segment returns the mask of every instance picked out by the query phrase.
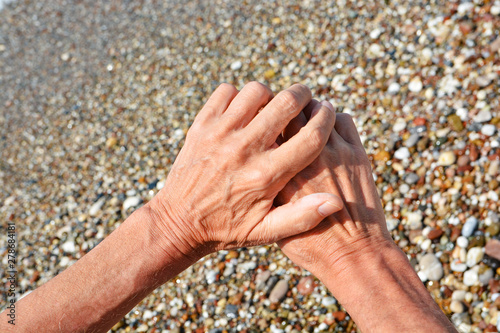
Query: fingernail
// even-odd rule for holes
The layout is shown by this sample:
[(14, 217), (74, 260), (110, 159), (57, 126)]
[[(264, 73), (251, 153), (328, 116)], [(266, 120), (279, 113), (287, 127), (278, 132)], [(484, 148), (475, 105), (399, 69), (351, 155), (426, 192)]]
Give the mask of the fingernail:
[(341, 208), (334, 204), (329, 201), (327, 201), (318, 207), (318, 213), (323, 216), (328, 216), (332, 214), (340, 209)]
[(329, 109), (330, 111), (335, 112), (335, 110), (332, 104), (329, 102), (325, 100), (321, 102), (321, 104)]

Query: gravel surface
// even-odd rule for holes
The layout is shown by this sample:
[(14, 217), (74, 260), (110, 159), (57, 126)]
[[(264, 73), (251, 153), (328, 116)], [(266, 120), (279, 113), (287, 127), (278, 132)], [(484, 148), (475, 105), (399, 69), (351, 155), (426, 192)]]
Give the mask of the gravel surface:
[[(76, 261), (115, 229), (133, 210), (149, 200), (160, 189), (190, 125), (205, 99), (223, 81), (240, 87), (253, 79), (267, 84), (276, 92), (298, 81), (309, 86), (317, 99), (328, 98), (340, 111), (352, 114), (373, 164), (374, 174), (386, 212), (388, 227), (439, 305), (461, 332), (496, 332), (500, 325), (500, 226), (499, 221), (500, 113), (500, 1), (492, 1), (278, 1), (116, 1), (103, 3), (91, 1), (19, 1), (3, 3), (0, 19), (0, 217), (3, 232), (0, 236), (2, 305), (6, 299), (5, 285), (7, 221), (17, 224), (19, 296), (33, 290)], [(321, 283), (289, 261), (275, 245), (235, 251), (222, 251), (206, 258), (155, 291), (112, 329), (121, 332), (356, 332), (356, 325)]]

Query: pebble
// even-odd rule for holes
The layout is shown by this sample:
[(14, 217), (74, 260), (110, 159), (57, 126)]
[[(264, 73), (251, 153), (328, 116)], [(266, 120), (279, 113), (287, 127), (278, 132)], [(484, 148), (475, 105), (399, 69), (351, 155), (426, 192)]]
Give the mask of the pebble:
[(441, 153), (438, 159), (438, 164), (444, 166), (449, 166), (454, 164), (456, 160), (456, 155), (452, 152), (450, 151), (446, 151)]
[(467, 258), (466, 263), (468, 267), (472, 267), (474, 266), (482, 260), (484, 255), (483, 248), (479, 247), (472, 247), (467, 253)]
[(213, 270), (207, 270), (205, 274), (206, 283), (209, 284), (209, 285), (214, 283), (217, 279), (217, 271)]
[(407, 214), (407, 222), (409, 226), (410, 230), (420, 230), (422, 227), (423, 214), (419, 211), (415, 211), (417, 212), (411, 212)]
[(406, 129), (407, 126), (407, 122), (402, 118), (398, 118), (395, 122), (392, 128), (393, 132), (395, 132), (397, 133)]
[(464, 249), (466, 249), (469, 243), (467, 237), (461, 236), (459, 236), (456, 241), (456, 244), (460, 247)]
[(123, 207), (122, 205), (123, 210), (127, 211), (130, 207), (131, 208), (138, 206), (142, 201), (142, 199), (138, 196), (131, 196), (133, 197), (128, 197), (123, 203)]
[(75, 244), (73, 240), (69, 240), (63, 244), (61, 248), (62, 248), (64, 252), (69, 253), (74, 253), (76, 252), (76, 248)]
[[(4, 221), (12, 218), (18, 227), (20, 267), (19, 292), (25, 294), (73, 263), (117, 227), (129, 211), (150, 200), (162, 187), (192, 122), (208, 96), (222, 81), (234, 84), (239, 91), (248, 80), (264, 81), (276, 93), (296, 81), (309, 86), (315, 99), (327, 99), (354, 118), (366, 151), (373, 159), (373, 173), (387, 216), (387, 226), (398, 245), (415, 264), (433, 250), (442, 267), (443, 277), (425, 285), (463, 331), (491, 331), (497, 320), (500, 302), (490, 302), (499, 287), (495, 287), (500, 250), (494, 245), (500, 229), (491, 212), (498, 212), (499, 188), (499, 119), (498, 65), (500, 50), (498, 1), (427, 2), (424, 10), (416, 11), (412, 2), (360, 2), (330, 3), (303, 1), (298, 7), (291, 3), (260, 2), (251, 0), (228, 6), (210, 6), (211, 15), (206, 15), (207, 7), (177, 1), (144, 3), (126, 10), (110, 10), (105, 3), (80, 4), (77, 9), (59, 4), (15, 1), (2, 9), (1, 36), (12, 36), (12, 43), (0, 43), (4, 82), (15, 82), (0, 89), (0, 123), (8, 123), (9, 135), (3, 136), (0, 150), (2, 187), (0, 216)], [(318, 329), (326, 311), (335, 315), (327, 330), (348, 332), (357, 329), (340, 305), (334, 304), (327, 309), (321, 302), (329, 295), (322, 284), (317, 284), (311, 294), (303, 295), (298, 288), (303, 272), (272, 245), (233, 251), (226, 259), (223, 255), (208, 256), (154, 292), (123, 319), (119, 330), (128, 331), (158, 327), (173, 332), (269, 330), (273, 332)], [(281, 278), (298, 287), (288, 290), (285, 303), (271, 305), (268, 296)], [(452, 313), (449, 290), (464, 289), (463, 313)], [(468, 237), (461, 235), (472, 216), (479, 220)], [(477, 273), (477, 282), (469, 286), (463, 283), (467, 270)], [(456, 162), (439, 164), (440, 155), (446, 152), (454, 153)], [(420, 222), (409, 223), (408, 213), (421, 212)], [(189, 305), (182, 299), (172, 305), (169, 301), (190, 293)], [(122, 207), (131, 196), (143, 199), (129, 206)], [(31, 283), (31, 271), (45, 272)], [(418, 271), (420, 278), (427, 280), (427, 272)], [(267, 278), (257, 279), (258, 272), (266, 272)], [(248, 13), (243, 21), (238, 13)], [(175, 14), (175, 25), (168, 24)]]
[(394, 154), (394, 158), (398, 159), (399, 160), (405, 160), (409, 158), (410, 157), (410, 153), (408, 149), (409, 148), (404, 147), (400, 147)]
[(479, 279), (478, 273), (474, 270), (470, 269), (470, 270), (465, 271), (463, 277), (463, 283), (467, 286), (472, 286), (478, 283)]
[(266, 270), (257, 274), (255, 279), (256, 289), (259, 290), (263, 290), (266, 285), (267, 280), (270, 278), (271, 274), (272, 273), (268, 270)]
[(486, 269), (482, 274), (479, 275), (479, 282), (483, 285), (487, 285), (492, 278), (494, 277), (494, 273), (492, 269), (490, 268)]
[(433, 253), (428, 253), (421, 258), (419, 262), (420, 272), (424, 274), (427, 279), (432, 281), (436, 281), (440, 280), (443, 276), (444, 272), (443, 271), (443, 267), (441, 263), (437, 257)]
[(389, 91), (387, 92), (394, 95), (396, 94), (400, 91), (401, 85), (396, 82), (394, 82), (390, 84), (387, 91)]
[(498, 260), (500, 260), (500, 240), (495, 239), (491, 239), (486, 243), (485, 250), (485, 254)]
[(242, 65), (242, 62), (240, 61), (234, 61), (230, 66), (231, 70), (235, 71), (241, 69)]
[(411, 173), (413, 172), (409, 173), (405, 176), (405, 182), (410, 185), (416, 184), (419, 181), (420, 177), (415, 173)]
[(271, 292), (269, 296), (269, 301), (270, 299), (271, 303), (275, 303), (279, 302), (285, 298), (286, 294), (288, 291), (289, 286), (288, 285), (288, 281), (286, 280), (279, 280), (274, 287)]
[(415, 133), (411, 135), (410, 136), (405, 142), (405, 146), (409, 148), (414, 147), (416, 145), (420, 138), (420, 135), (417, 133)]
[(387, 227), (389, 231), (395, 230), (398, 226), (400, 222), (398, 219), (390, 218), (389, 217), (386, 221)]
[(423, 84), (419, 77), (417, 77), (413, 79), (409, 82), (408, 88), (411, 92), (418, 93), (422, 90), (423, 86)]
[(323, 306), (328, 307), (329, 307), (337, 303), (337, 300), (333, 297), (323, 297), (321, 303)]
[(89, 211), (89, 215), (95, 217), (93, 216), (97, 216), (103, 206), (106, 201), (106, 199), (107, 198), (103, 197), (98, 200), (90, 207)]
[(328, 82), (328, 78), (326, 76), (322, 75), (318, 77), (317, 81), (318, 85), (326, 85)]
[(463, 303), (459, 301), (453, 300), (450, 304), (450, 310), (454, 313), (460, 313), (464, 312), (464, 307)]
[(464, 302), (467, 292), (466, 290), (456, 290), (452, 292), (451, 300), (462, 302), (463, 300)]
[(482, 126), (481, 131), (482, 134), (488, 136), (493, 136), (496, 132), (496, 126), (491, 124), (487, 124)]
[(474, 122), (480, 123), (489, 122), (492, 118), (491, 112), (488, 110), (482, 110), (473, 118)]
[(455, 272), (462, 272), (466, 271), (468, 267), (466, 263), (464, 263), (459, 260), (453, 260), (450, 264), (450, 269)]
[(464, 224), (461, 232), (462, 236), (466, 237), (470, 237), (476, 229), (478, 225), (478, 221), (477, 218), (473, 217), (468, 217), (470, 218), (467, 218), (465, 223)]
[(308, 276), (306, 277), (302, 277), (297, 286), (297, 289), (299, 293), (306, 296), (311, 294), (313, 292), (316, 285), (313, 277), (312, 276)]

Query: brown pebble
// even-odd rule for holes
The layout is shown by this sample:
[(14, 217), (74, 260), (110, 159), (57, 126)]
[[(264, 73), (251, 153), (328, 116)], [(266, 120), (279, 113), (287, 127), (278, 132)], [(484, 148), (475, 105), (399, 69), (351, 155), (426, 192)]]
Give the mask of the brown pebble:
[(297, 288), (298, 292), (303, 295), (310, 295), (314, 290), (316, 286), (314, 279), (312, 276), (302, 277), (297, 286)]
[(455, 242), (457, 238), (461, 235), (461, 229), (457, 227), (454, 227), (452, 230), (450, 237), (450, 241)]
[(415, 126), (422, 126), (426, 125), (427, 120), (426, 119), (421, 117), (418, 117), (414, 119), (413, 122)]
[(346, 313), (341, 311), (335, 311), (337, 312), (333, 312), (332, 315), (337, 321), (341, 321), (345, 320), (346, 316)]
[(458, 158), (457, 163), (458, 167), (468, 166), (470, 162), (470, 157), (467, 155), (463, 155)]
[[(489, 280), (489, 284), (490, 292), (493, 293), (498, 293), (500, 290), (500, 282), (499, 280), (491, 279)], [(500, 300), (499, 301), (500, 303)]]
[(470, 153), (469, 153), (471, 162), (472, 161), (476, 161), (478, 159), (479, 155), (479, 150), (477, 146), (473, 144), (472, 144), (470, 148)]
[(500, 260), (500, 241), (495, 239), (492, 239), (488, 241), (485, 247), (485, 253), (490, 256), (498, 260)]
[(444, 233), (442, 229), (432, 229), (428, 234), (428, 238), (431, 240), (433, 240), (441, 237), (443, 234)]

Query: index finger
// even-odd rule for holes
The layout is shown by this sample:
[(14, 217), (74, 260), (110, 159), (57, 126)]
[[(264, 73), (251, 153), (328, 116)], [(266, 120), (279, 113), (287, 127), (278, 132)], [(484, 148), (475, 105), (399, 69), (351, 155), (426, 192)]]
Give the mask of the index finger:
[(301, 84), (294, 84), (289, 88), (281, 92), (268, 103), (259, 114), (258, 113), (246, 128), (250, 132), (248, 136), (255, 138), (259, 142), (263, 142), (266, 147), (270, 147), (275, 141), (279, 134), (284, 130), (287, 125), (311, 100), (312, 96), (309, 88)]

